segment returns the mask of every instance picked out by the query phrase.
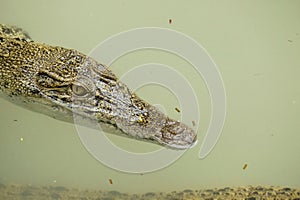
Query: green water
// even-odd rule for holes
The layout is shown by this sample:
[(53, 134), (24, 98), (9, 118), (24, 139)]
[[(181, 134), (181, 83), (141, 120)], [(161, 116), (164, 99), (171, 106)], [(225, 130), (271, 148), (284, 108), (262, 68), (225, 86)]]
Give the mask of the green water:
[[(227, 2), (213, 1), (193, 1), (176, 3), (172, 1), (152, 1), (147, 3), (140, 1), (117, 1), (111, 2), (91, 1), (87, 2), (67, 1), (8, 1), (0, 0), (0, 22), (23, 27), (37, 41), (76, 49), (87, 54), (98, 44), (110, 36), (129, 29), (145, 27), (157, 27), (168, 28), (184, 33), (203, 45), (217, 65), (225, 85), (227, 100), (227, 115), (222, 135), (212, 152), (203, 160), (198, 159), (199, 149), (209, 125), (211, 114), (210, 97), (202, 78), (196, 74), (189, 63), (169, 53), (151, 50), (137, 51), (124, 56), (112, 64), (111, 69), (120, 77), (134, 67), (144, 63), (155, 62), (167, 64), (177, 70), (187, 78), (196, 92), (201, 112), (198, 135), (199, 144), (187, 152), (171, 166), (148, 174), (135, 174), (123, 173), (106, 167), (91, 156), (81, 143), (74, 126), (24, 109), (0, 99), (0, 182), (10, 184), (56, 185), (69, 187), (88, 188), (126, 192), (170, 191), (175, 190), (247, 185), (271, 185), (300, 187), (300, 144), (299, 123), (300, 105), (300, 61), (299, 57), (300, 47), (300, 1), (231, 1)], [(138, 89), (137, 93), (149, 102), (162, 104), (170, 117), (180, 120), (180, 114), (173, 109), (179, 105), (174, 95), (168, 92), (164, 95), (158, 95), (166, 89), (153, 85)], [(109, 136), (115, 144), (128, 150), (140, 152), (158, 147), (116, 136)], [(246, 169), (242, 170), (244, 163), (248, 165)], [(108, 183), (111, 178), (114, 184)]]

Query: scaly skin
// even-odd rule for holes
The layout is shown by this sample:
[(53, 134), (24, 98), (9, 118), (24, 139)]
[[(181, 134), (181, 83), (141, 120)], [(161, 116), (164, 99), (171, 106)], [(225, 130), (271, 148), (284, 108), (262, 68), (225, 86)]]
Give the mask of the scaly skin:
[(185, 149), (191, 147), (196, 141), (196, 134), (191, 128), (177, 121), (170, 119), (157, 109), (141, 99), (135, 94), (128, 89), (126, 85), (119, 81), (115, 75), (105, 66), (97, 62), (91, 58), (75, 50), (41, 44), (33, 41), (30, 38), (25, 32), (18, 28), (0, 24), (0, 91), (3, 97), (10, 101), (34, 111), (40, 112), (58, 119), (71, 122), (74, 115), (79, 116), (83, 125), (88, 125), (85, 122), (99, 123), (109, 128), (113, 127), (124, 135), (138, 139), (157, 143), (171, 148), (180, 149)]

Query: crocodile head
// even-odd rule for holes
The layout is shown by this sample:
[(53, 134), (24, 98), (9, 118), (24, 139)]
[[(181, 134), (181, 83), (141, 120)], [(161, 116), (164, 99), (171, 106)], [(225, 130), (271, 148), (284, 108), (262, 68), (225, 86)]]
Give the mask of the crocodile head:
[[(53, 67), (46, 69), (41, 68), (35, 77), (35, 83), (42, 96), (57, 107), (59, 106), (62, 113), (67, 113), (63, 110), (67, 110), (81, 119), (75, 121), (84, 125), (88, 124), (95, 128), (99, 122), (103, 130), (107, 130), (107, 126), (116, 128), (122, 131), (124, 135), (138, 139), (146, 140), (161, 144), (168, 147), (178, 149), (185, 149), (190, 147), (196, 143), (196, 135), (194, 131), (184, 124), (169, 118), (161, 112), (155, 107), (150, 105), (128, 89), (126, 85), (119, 81), (115, 75), (105, 66), (86, 56), (82, 57), (80, 53), (74, 51), (78, 60), (72, 68), (68, 67), (68, 73), (62, 73), (62, 68), (65, 62)], [(66, 56), (63, 58), (69, 60)]]
[(75, 50), (41, 44), (32, 41), (28, 39), (12, 38), (0, 32), (0, 90), (3, 95), (11, 101), (30, 109), (64, 121), (72, 122), (74, 115), (79, 116), (81, 120), (79, 122), (83, 125), (97, 123), (120, 130), (124, 135), (161, 144), (168, 147), (178, 149), (185, 149), (191, 147), (196, 141), (196, 134), (191, 128), (177, 121), (170, 119), (156, 108), (141, 99), (127, 88), (108, 68), (85, 55)]

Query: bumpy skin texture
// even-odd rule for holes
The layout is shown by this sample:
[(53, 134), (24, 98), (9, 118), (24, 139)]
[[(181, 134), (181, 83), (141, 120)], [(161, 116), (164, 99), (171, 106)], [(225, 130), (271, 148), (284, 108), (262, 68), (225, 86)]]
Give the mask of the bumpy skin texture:
[(0, 91), (3, 97), (13, 102), (30, 109), (66, 121), (71, 121), (74, 113), (79, 116), (85, 121), (98, 122), (115, 128), (121, 130), (124, 135), (138, 139), (153, 142), (173, 148), (178, 149), (186, 149), (193, 145), (196, 141), (196, 134), (191, 128), (177, 121), (171, 119), (166, 116), (157, 109), (141, 99), (128, 89), (126, 85), (119, 81), (115, 75), (105, 66), (97, 62), (91, 58), (75, 50), (58, 47), (37, 43), (31, 40), (29, 36), (25, 32), (18, 28), (5, 25), (0, 25)]

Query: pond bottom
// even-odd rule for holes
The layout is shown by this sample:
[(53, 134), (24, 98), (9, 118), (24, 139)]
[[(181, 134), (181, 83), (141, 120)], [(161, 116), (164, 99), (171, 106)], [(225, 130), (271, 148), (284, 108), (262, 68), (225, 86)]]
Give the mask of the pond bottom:
[(182, 200), (180, 199), (189, 200), (207, 199), (211, 200), (222, 199), (228, 199), (232, 200), (236, 199), (240, 200), (243, 199), (247, 200), (270, 199), (283, 199), (300, 200), (300, 189), (291, 188), (287, 187), (269, 186), (268, 187), (262, 186), (229, 187), (213, 189), (197, 190), (188, 190), (168, 192), (162, 192), (158, 193), (150, 192), (142, 194), (133, 194), (121, 193), (117, 191), (86, 190), (72, 188), (72, 189), (61, 186), (42, 186), (40, 187), (28, 185), (6, 185), (0, 183), (0, 199), (11, 200), (9, 199), (20, 200), (28, 199), (51, 200), (127, 200), (137, 200), (141, 199), (146, 200), (153, 200), (157, 199), (162, 200)]

